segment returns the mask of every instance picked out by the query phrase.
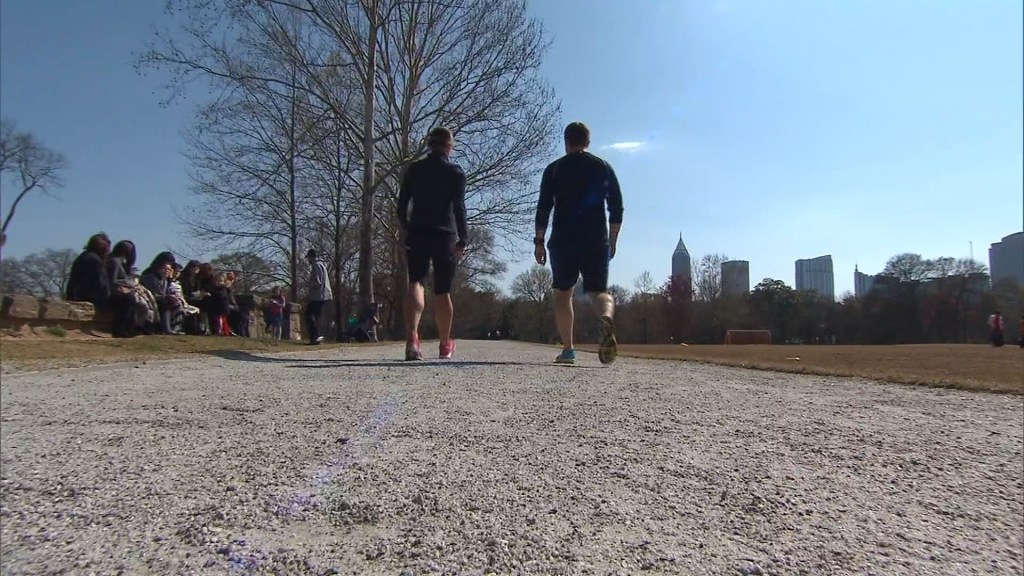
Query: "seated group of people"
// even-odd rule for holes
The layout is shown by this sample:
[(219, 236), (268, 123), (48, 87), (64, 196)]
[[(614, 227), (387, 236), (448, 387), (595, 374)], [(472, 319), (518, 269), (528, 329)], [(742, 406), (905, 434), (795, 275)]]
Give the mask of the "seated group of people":
[(248, 320), (235, 301), (231, 288), (236, 278), (232, 272), (218, 273), (212, 265), (191, 261), (182, 267), (171, 252), (160, 252), (140, 275), (135, 267), (136, 249), (134, 242), (123, 240), (113, 245), (107, 234), (99, 233), (90, 238), (84, 250), (72, 264), (65, 297), (69, 301), (91, 302), (98, 310), (109, 311), (114, 317), (113, 336), (123, 338), (143, 334), (199, 334), (248, 335)]

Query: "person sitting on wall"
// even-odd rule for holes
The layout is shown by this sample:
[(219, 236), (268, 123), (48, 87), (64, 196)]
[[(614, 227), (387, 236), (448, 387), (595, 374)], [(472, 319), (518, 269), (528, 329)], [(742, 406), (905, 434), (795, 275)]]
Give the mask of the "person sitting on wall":
[(64, 299), (69, 301), (90, 302), (98, 309), (104, 308), (108, 302), (111, 290), (109, 278), (106, 272), (106, 260), (111, 250), (111, 241), (105, 233), (98, 233), (90, 237), (83, 251), (74, 261), (71, 267)]
[(115, 244), (106, 260), (106, 266), (110, 291), (110, 299), (108, 303), (108, 308), (113, 311), (115, 318), (112, 334), (115, 338), (129, 338), (135, 336), (142, 326), (140, 319), (145, 317), (146, 304), (138, 298), (135, 288), (136, 281), (131, 273), (136, 259), (136, 251), (134, 243), (128, 240), (122, 240)]
[[(159, 329), (160, 333), (168, 335), (184, 335), (180, 328), (180, 321), (183, 316), (181, 303), (170, 288), (170, 284), (173, 271), (173, 260), (169, 260), (165, 257), (158, 256), (150, 267), (143, 272), (141, 280), (144, 287), (149, 290), (157, 304)], [(176, 319), (179, 324), (175, 324)]]

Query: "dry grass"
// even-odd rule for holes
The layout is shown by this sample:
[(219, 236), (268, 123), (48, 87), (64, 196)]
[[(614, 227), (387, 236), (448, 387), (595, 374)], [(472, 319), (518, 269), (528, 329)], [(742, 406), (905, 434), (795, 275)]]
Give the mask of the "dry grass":
[[(619, 354), (631, 357), (705, 362), (715, 364), (796, 373), (858, 377), (897, 383), (1016, 394), (1024, 394), (1024, 352), (1017, 346), (992, 347), (985, 345), (935, 345), (853, 346), (710, 345), (702, 346), (654, 345), (620, 345)], [(582, 345), (583, 350), (596, 351), (596, 346)]]
[[(264, 339), (211, 336), (207, 337), (185, 336), (145, 336), (129, 339), (119, 339), (96, 337), (82, 337), (76, 334), (74, 338), (17, 338), (7, 337), (0, 339), (0, 362), (5, 369), (30, 370), (77, 367), (91, 365), (121, 362), (174, 359), (199, 354), (210, 354), (227, 351), (280, 352), (307, 351), (312, 349), (307, 344), (286, 342), (274, 343)], [(342, 346), (336, 343), (326, 342), (317, 349)]]

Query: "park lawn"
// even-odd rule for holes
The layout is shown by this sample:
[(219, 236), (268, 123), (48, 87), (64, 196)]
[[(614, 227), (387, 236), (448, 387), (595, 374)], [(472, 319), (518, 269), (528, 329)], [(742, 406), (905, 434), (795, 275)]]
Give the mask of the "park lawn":
[[(192, 355), (234, 351), (259, 352), (292, 352), (313, 350), (308, 344), (288, 342), (273, 343), (266, 339), (211, 336), (142, 336), (131, 339), (92, 338), (19, 338), (7, 337), (0, 339), (0, 364), (16, 366), (20, 370), (35, 370), (78, 367), (97, 364), (184, 358)], [(316, 349), (343, 346), (333, 342), (325, 342)]]
[[(987, 345), (947, 345), (943, 344), (854, 346), (800, 345), (626, 345), (619, 345), (619, 355), (640, 358), (681, 360), (795, 373), (858, 377), (897, 383), (1016, 394), (1024, 394), (1024, 351), (1017, 346), (992, 347)], [(596, 345), (580, 345), (581, 350), (596, 351)]]

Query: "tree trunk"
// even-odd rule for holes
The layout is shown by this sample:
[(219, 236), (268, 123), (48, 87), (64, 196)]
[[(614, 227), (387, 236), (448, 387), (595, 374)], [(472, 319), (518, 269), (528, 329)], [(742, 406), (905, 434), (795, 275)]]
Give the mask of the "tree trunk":
[(375, 0), (371, 8), (368, 44), (368, 53), (364, 83), (363, 170), (363, 182), (361, 200), (360, 240), (358, 278), (360, 295), (363, 307), (374, 302), (373, 281), (373, 255), (372, 236), (374, 212), (374, 187), (375, 173), (374, 150), (374, 129), (376, 65), (376, 49), (378, 30), (377, 5)]
[[(297, 198), (295, 166), (296, 150), (296, 127), (295, 117), (296, 111), (295, 100), (296, 96), (294, 86), (291, 92), (289, 126), (289, 156), (288, 161), (289, 183), (289, 214), (290, 236), (289, 273), (291, 283), (290, 297), (292, 302), (298, 302), (299, 296), (297, 255), (298, 249), (298, 229)], [(293, 73), (293, 87), (295, 78)]]

